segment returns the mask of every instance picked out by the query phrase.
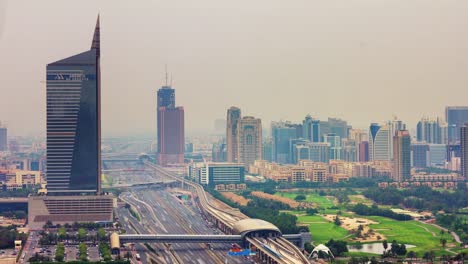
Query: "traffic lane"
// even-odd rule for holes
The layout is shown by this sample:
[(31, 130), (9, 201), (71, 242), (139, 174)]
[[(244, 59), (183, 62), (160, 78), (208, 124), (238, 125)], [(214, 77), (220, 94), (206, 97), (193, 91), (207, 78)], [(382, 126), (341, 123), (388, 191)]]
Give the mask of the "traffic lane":
[[(194, 213), (199, 211), (192, 202), (193, 209), (191, 210), (175, 196), (165, 191), (157, 190), (158, 191), (139, 193), (144, 200), (152, 200), (158, 212), (163, 212), (163, 222), (168, 224), (171, 226), (166, 226), (168, 230), (171, 229), (174, 234), (194, 233), (209, 234), (221, 233), (217, 229), (208, 227), (206, 221), (202, 218), (200, 214)], [(211, 253), (209, 249), (203, 248), (202, 244), (179, 244), (177, 245), (173, 245), (175, 251), (179, 254), (184, 254), (183, 257), (187, 259), (186, 252), (187, 250), (195, 252), (196, 258), (206, 259), (207, 254), (211, 260), (212, 259), (218, 262), (222, 259), (228, 258), (229, 263), (247, 263), (237, 257), (226, 256), (230, 246), (229, 244), (218, 244), (212, 247), (213, 249)]]

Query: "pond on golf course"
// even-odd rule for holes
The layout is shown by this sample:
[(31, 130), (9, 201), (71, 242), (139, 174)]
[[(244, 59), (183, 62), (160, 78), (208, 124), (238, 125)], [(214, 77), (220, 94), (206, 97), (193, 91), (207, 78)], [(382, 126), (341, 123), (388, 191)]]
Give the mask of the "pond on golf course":
[[(347, 245), (349, 252), (362, 252), (367, 253), (382, 254), (384, 250), (383, 243), (379, 242), (380, 243), (375, 243), (361, 244), (361, 246), (360, 247), (355, 245)], [(405, 244), (406, 248), (407, 249), (416, 247), (413, 245)], [(390, 242), (387, 249), (388, 250), (390, 250), (391, 246)]]

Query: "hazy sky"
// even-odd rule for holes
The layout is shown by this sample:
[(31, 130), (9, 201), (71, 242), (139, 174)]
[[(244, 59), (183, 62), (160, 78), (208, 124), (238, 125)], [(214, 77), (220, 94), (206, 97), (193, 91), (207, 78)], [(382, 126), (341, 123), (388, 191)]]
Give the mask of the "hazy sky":
[(126, 1), (0, 0), (0, 120), (7, 124), (12, 135), (45, 134), (45, 69), (46, 64), (89, 49), (97, 14), (101, 12), (101, 27), (103, 134), (110, 135), (156, 133), (156, 91), (164, 82), (164, 64), (173, 73), (177, 104), (185, 107), (187, 135), (199, 131), (212, 131), (215, 118), (225, 118), (227, 108), (233, 105), (240, 107), (244, 115), (251, 115), (261, 118), (266, 126), (272, 120), (300, 121), (308, 112), (317, 118), (338, 117), (346, 119), (355, 127), (367, 127), (370, 122), (387, 120), (396, 114), (412, 128), (421, 116), (443, 115), (445, 105), (468, 105), (468, 0), (434, 0), (302, 0), (228, 0), (164, 1), (150, 0)]

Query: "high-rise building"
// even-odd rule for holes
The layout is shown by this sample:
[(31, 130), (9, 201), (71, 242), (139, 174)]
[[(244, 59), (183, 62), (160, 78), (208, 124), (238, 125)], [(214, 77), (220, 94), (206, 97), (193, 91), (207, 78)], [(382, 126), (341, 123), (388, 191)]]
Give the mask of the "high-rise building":
[(348, 138), (348, 131), (350, 128), (347, 123), (347, 121), (341, 119), (335, 118), (328, 118), (328, 123), (330, 130), (329, 134), (330, 133), (334, 133), (335, 135), (340, 137), (341, 139)]
[(272, 139), (270, 138), (268, 138), (264, 140), (262, 146), (262, 156), (263, 160), (265, 160), (270, 162), (274, 159), (272, 159), (273, 155), (273, 149), (272, 144), (273, 146)]
[(362, 141), (359, 145), (358, 155), (359, 155), (358, 161), (361, 162), (368, 162), (369, 160), (369, 142), (367, 141)]
[(334, 133), (330, 133), (324, 136), (324, 142), (329, 144), (329, 159), (334, 160), (341, 160), (341, 154), (342, 150), (341, 143), (341, 138), (337, 135)]
[(447, 126), (445, 122), (441, 122), (438, 117), (436, 120), (424, 118), (418, 122), (417, 127), (417, 138), (416, 136), (418, 142), (423, 142), (434, 144), (446, 144), (447, 140)]
[(226, 157), (226, 144), (223, 142), (217, 142), (219, 143), (214, 143), (212, 149), (212, 161), (215, 162), (226, 162), (227, 158)]
[(100, 29), (98, 23), (95, 29), (94, 36), (90, 50), (47, 65), (47, 187), (48, 193), (70, 194), (75, 193), (100, 193), (100, 148), (101, 138), (100, 119), (101, 115), (100, 108), (101, 81), (100, 76)]
[(184, 163), (185, 137), (184, 130), (184, 111), (183, 107), (166, 107), (162, 106), (157, 110), (158, 118), (157, 126), (158, 130), (158, 149), (157, 158), (158, 164), (165, 166), (169, 164), (179, 164)]
[(320, 121), (312, 118), (310, 115), (307, 115), (303, 121), (302, 127), (303, 134), (302, 132), (302, 137), (312, 142), (320, 142), (321, 140), (320, 127)]
[(226, 138), (227, 150), (227, 162), (238, 162), (237, 158), (238, 156), (238, 123), (241, 118), (241, 111), (239, 108), (232, 106), (227, 112)]
[(382, 126), (373, 122), (370, 126), (369, 137), (369, 161), (391, 161), (391, 150), (390, 152), (391, 147), (390, 142), (391, 144), (390, 135), (391, 131), (387, 125)]
[(0, 151), (7, 151), (8, 149), (7, 132), (7, 128), (0, 123)]
[(157, 110), (161, 107), (171, 108), (175, 108), (175, 89), (167, 85), (160, 87), (162, 88), (157, 91)]
[(394, 153), (393, 162), (393, 169), (392, 178), (396, 181), (401, 182), (410, 179), (411, 175), (411, 138), (409, 132), (406, 130), (400, 130), (396, 132), (393, 138), (393, 155)]
[(261, 120), (250, 116), (246, 116), (239, 120), (237, 124), (237, 138), (238, 146), (237, 161), (240, 163), (244, 163), (246, 167), (254, 163), (255, 160), (262, 160), (262, 129)]
[(297, 138), (296, 128), (292, 126), (287, 125), (287, 123), (281, 122), (272, 122), (271, 127), (272, 136), (272, 140), (273, 146), (272, 144), (273, 161), (281, 164), (285, 164), (292, 163), (292, 160), (290, 160), (290, 140)]
[(342, 150), (341, 159), (348, 162), (356, 162), (358, 159), (358, 148), (356, 142), (356, 141), (349, 139), (342, 139)]
[(175, 90), (167, 84), (167, 77), (166, 80), (166, 85), (162, 86), (157, 92), (157, 137), (158, 141), (157, 154), (157, 160), (158, 164), (162, 165), (182, 163), (184, 162), (185, 141), (184, 120), (184, 111), (183, 107), (176, 107), (175, 94)]
[(465, 180), (468, 180), (468, 124), (463, 125), (460, 130), (461, 152), (461, 173)]
[(444, 144), (429, 144), (429, 160), (428, 164), (432, 167), (444, 167), (447, 160), (447, 146)]
[(412, 160), (412, 166), (416, 168), (424, 168), (428, 167), (429, 161), (429, 144), (428, 144), (424, 142), (415, 142), (411, 144)]
[(30, 228), (40, 228), (48, 221), (58, 224), (78, 222), (111, 222), (115, 201), (112, 195), (106, 195), (101, 192), (100, 169), (101, 154), (100, 103), (100, 30), (98, 17), (90, 50), (47, 65), (47, 195), (29, 195), (28, 200), (28, 222)]
[(449, 144), (460, 144), (460, 131), (464, 124), (468, 122), (468, 106), (447, 106), (445, 111), (446, 117), (446, 121), (448, 124), (448, 138)]

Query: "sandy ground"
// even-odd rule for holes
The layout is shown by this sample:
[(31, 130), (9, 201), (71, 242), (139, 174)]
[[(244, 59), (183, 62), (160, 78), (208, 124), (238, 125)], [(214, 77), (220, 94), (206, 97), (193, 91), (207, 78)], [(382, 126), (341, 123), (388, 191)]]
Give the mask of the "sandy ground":
[(250, 200), (247, 199), (242, 196), (236, 194), (232, 192), (221, 192), (221, 195), (230, 200), (242, 206), (246, 206)]
[[(368, 219), (362, 218), (351, 218), (342, 216), (338, 216), (342, 223), (340, 226), (351, 232), (356, 232), (360, 224), (363, 226), (363, 231), (361, 232), (362, 236), (361, 238), (356, 238), (351, 239), (354, 241), (365, 242), (370, 242), (384, 240), (385, 236), (379, 233), (374, 230), (371, 231), (369, 227), (370, 224), (377, 224), (377, 222)], [(333, 223), (336, 215), (323, 215), (324, 218)]]

